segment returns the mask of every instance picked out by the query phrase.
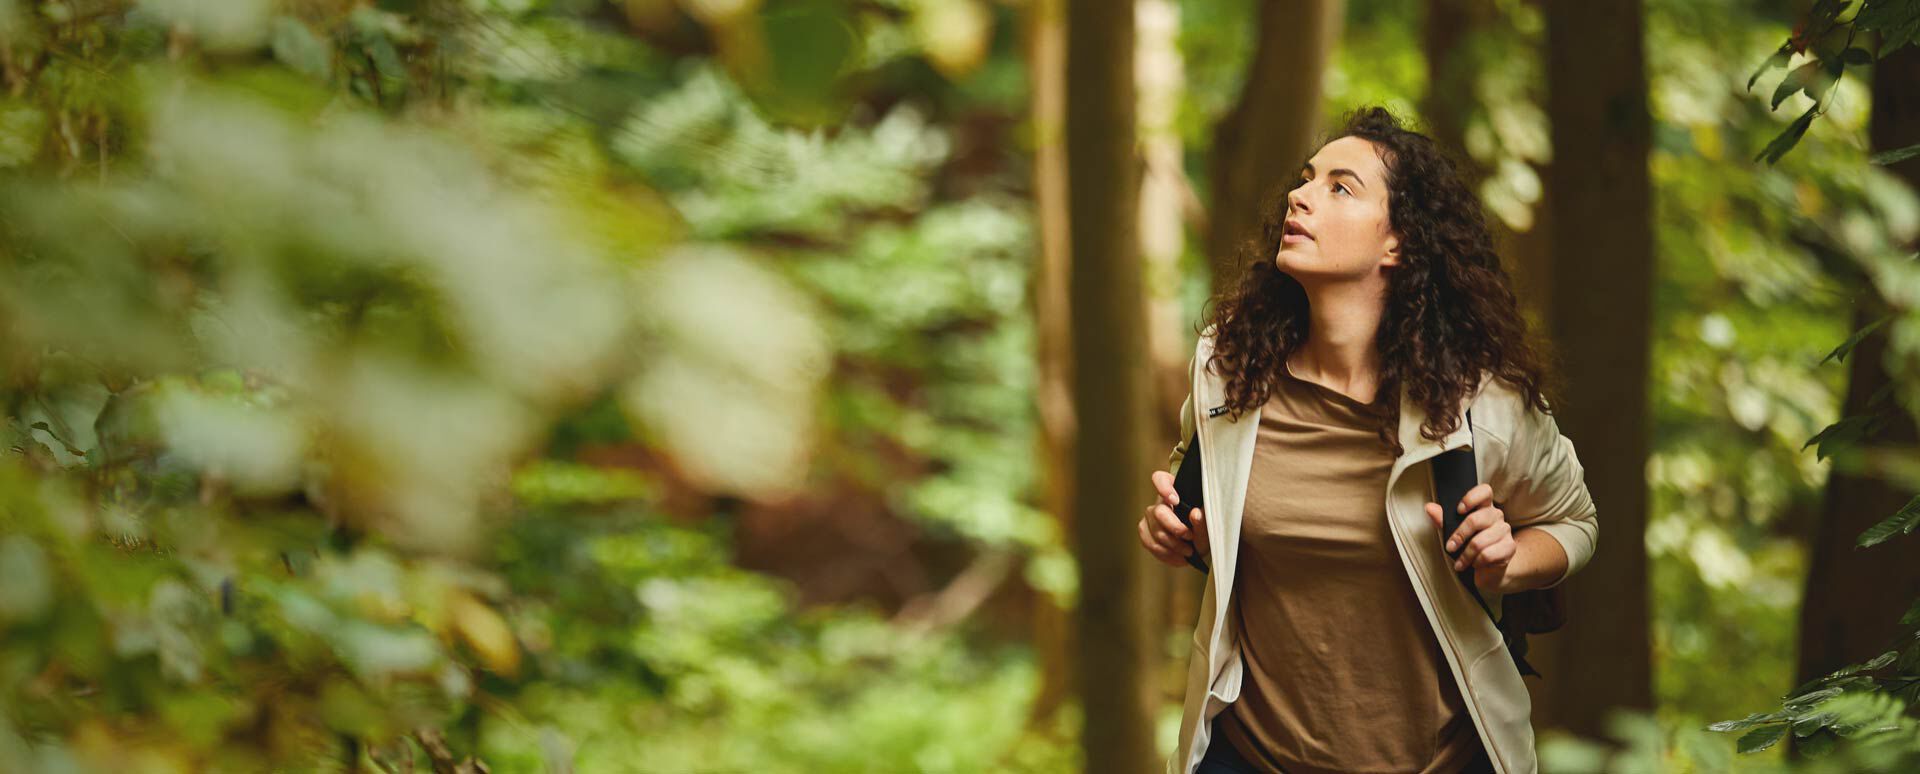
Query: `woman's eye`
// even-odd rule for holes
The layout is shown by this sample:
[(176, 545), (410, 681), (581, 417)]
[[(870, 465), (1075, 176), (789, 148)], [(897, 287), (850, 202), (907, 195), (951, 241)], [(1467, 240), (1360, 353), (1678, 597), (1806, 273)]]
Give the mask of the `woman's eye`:
[(1335, 183), (1333, 186), (1334, 190), (1339, 191), (1347, 191), (1349, 196), (1351, 193), (1344, 184)]

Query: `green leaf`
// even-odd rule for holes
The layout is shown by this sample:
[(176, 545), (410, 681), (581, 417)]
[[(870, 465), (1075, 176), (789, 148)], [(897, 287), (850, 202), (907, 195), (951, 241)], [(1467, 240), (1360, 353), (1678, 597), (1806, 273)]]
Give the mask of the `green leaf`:
[(1786, 724), (1775, 724), (1755, 728), (1738, 739), (1737, 744), (1738, 753), (1750, 753), (1757, 752), (1770, 748), (1783, 738), (1788, 728)]
[(1830, 730), (1820, 729), (1801, 740), (1798, 744), (1798, 751), (1809, 757), (1819, 757), (1830, 753), (1837, 738)]
[(1817, 102), (1815, 109), (1823, 112), (1829, 103), (1837, 84), (1843, 73), (1844, 63), (1838, 59), (1823, 60), (1821, 68), (1812, 76), (1806, 88), (1806, 93)]
[(1831, 728), (1840, 737), (1868, 736), (1896, 729), (1906, 704), (1895, 693), (1875, 690), (1852, 693), (1824, 703), (1820, 709), (1836, 716)]
[(1771, 98), (1771, 109), (1777, 109), (1783, 101), (1797, 91), (1805, 90), (1813, 81), (1821, 70), (1821, 61), (1816, 60), (1806, 62), (1793, 70), (1780, 82)]
[(1875, 320), (1852, 334), (1838, 346), (1824, 357), (1817, 365), (1823, 365), (1829, 361), (1837, 359), (1843, 361), (1850, 352), (1862, 341), (1875, 330), (1893, 319), (1893, 314), (1887, 314)]
[(1916, 144), (1905, 147), (1881, 152), (1872, 155), (1868, 161), (1873, 164), (1885, 166), (1900, 162), (1920, 155), (1920, 144)]
[(1747, 83), (1747, 90), (1751, 91), (1754, 84), (1760, 76), (1769, 70), (1786, 66), (1791, 59), (1793, 50), (1790, 44), (1783, 44), (1780, 48), (1765, 60), (1753, 73)]
[(1858, 672), (1870, 672), (1883, 668), (1894, 661), (1898, 655), (1898, 651), (1888, 651), (1871, 660), (1860, 665)]
[(1783, 132), (1772, 140), (1754, 160), (1762, 160), (1771, 165), (1794, 147), (1810, 126), (1812, 120), (1816, 113), (1816, 108), (1810, 108), (1788, 126)]
[(1739, 731), (1755, 727), (1768, 722), (1779, 720), (1785, 714), (1777, 711), (1766, 713), (1754, 713), (1744, 718), (1736, 720), (1719, 721), (1708, 725), (1708, 730), (1719, 732)]
[(1845, 65), (1869, 65), (1873, 60), (1871, 53), (1864, 48), (1856, 47), (1849, 47), (1842, 52), (1841, 59)]
[(1900, 624), (1907, 626), (1920, 624), (1920, 599), (1916, 599), (1908, 611), (1904, 614), (1900, 620)]
[[(1829, 686), (1810, 692), (1799, 694), (1786, 700), (1786, 706), (1790, 709), (1804, 710), (1843, 693), (1843, 688)], [(1857, 671), (1857, 667), (1851, 667)]]
[(1857, 445), (1876, 424), (1876, 417), (1871, 414), (1851, 415), (1823, 429), (1804, 444), (1801, 450), (1817, 444), (1816, 455), (1817, 460), (1823, 460), (1838, 453), (1841, 449)]
[(1862, 32), (1881, 32), (1882, 38), (1878, 58), (1883, 59), (1892, 52), (1913, 41), (1916, 35), (1920, 35), (1920, 5), (1904, 2), (1873, 2), (1864, 6), (1854, 20), (1855, 27)]
[(1867, 662), (1849, 665), (1821, 677), (1815, 678), (1803, 684), (1790, 693), (1785, 701), (1789, 707), (1807, 707), (1837, 695), (1851, 687), (1866, 687), (1854, 685), (1845, 679), (1864, 671), (1871, 671), (1885, 666), (1895, 653), (1891, 651), (1882, 654)]
[(1817, 712), (1797, 719), (1792, 723), (1793, 734), (1797, 737), (1808, 737), (1830, 726), (1837, 716), (1832, 712)]
[(1909, 534), (1920, 527), (1920, 497), (1916, 497), (1905, 505), (1896, 513), (1862, 533), (1857, 542), (1857, 548), (1864, 548), (1879, 544), (1897, 535)]

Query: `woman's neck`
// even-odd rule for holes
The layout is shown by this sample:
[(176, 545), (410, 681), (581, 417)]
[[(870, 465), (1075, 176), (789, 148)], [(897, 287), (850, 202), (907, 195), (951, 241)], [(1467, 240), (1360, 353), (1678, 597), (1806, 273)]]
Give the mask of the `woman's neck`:
[(1289, 366), (1296, 375), (1369, 403), (1378, 383), (1379, 361), (1376, 337), (1385, 305), (1378, 288), (1347, 284), (1308, 288), (1310, 325), (1307, 341), (1289, 358)]

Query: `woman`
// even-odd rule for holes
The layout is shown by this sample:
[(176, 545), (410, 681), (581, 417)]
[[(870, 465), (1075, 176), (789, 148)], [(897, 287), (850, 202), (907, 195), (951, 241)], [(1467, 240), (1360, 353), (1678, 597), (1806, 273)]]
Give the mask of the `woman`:
[[(1141, 542), (1160, 562), (1181, 567), (1195, 550), (1211, 560), (1196, 631), (1180, 738), (1168, 772), (1535, 772), (1528, 693), (1497, 629), (1458, 576), (1465, 569), (1495, 614), (1504, 593), (1557, 585), (1590, 560), (1598, 531), (1578, 457), (1548, 412), (1547, 373), (1495, 253), (1477, 198), (1431, 139), (1403, 128), (1387, 110), (1357, 110), (1307, 162), (1294, 188), (1268, 205), (1260, 235), (1243, 248), (1244, 276), (1218, 303), (1196, 348), (1193, 382), (1168, 470), (1176, 469), (1196, 428), (1204, 462), (1205, 504), (1184, 526), (1169, 507), (1178, 502), (1169, 470), (1151, 474), (1160, 497), (1138, 524)], [(1434, 503), (1427, 459), (1462, 446), (1472, 448), (1480, 481), (1460, 503)], [(1457, 533), (1442, 535), (1442, 506), (1467, 514)]]

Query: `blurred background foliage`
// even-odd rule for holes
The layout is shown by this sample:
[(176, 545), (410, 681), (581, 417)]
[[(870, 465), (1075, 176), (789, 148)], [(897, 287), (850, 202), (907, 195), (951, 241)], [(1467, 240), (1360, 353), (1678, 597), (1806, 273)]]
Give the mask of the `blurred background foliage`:
[[(0, 468), (0, 769), (11, 771), (314, 771), (483, 767), (496, 771), (1060, 771), (1078, 767), (1071, 711), (1039, 727), (1026, 722), (1039, 668), (1023, 634), (1025, 606), (1075, 597), (1073, 560), (1036, 490), (1032, 147), (1020, 4), (983, 0), (0, 0), (0, 340), (9, 441)], [(1802, 444), (1838, 419), (1844, 372), (1821, 359), (1848, 335), (1851, 300), (1819, 257), (1885, 255), (1920, 225), (1912, 191), (1865, 163), (1866, 87), (1841, 79), (1829, 113), (1775, 166), (1746, 162), (1787, 124), (1745, 80), (1794, 23), (1786, 4), (1647, 0), (1657, 251), (1651, 520), (1657, 713), (1620, 720), (1618, 757), (1579, 739), (1548, 738), (1549, 770), (1718, 770), (1778, 765), (1771, 755), (1741, 757), (1706, 723), (1775, 705), (1790, 684), (1806, 537), (1828, 466)], [(1500, 0), (1471, 39), (1478, 72), (1464, 138), (1492, 212), (1517, 233), (1535, 222), (1548, 148), (1537, 6)], [(1204, 190), (1211, 131), (1243, 87), (1253, 0), (1196, 0), (1178, 5), (1186, 77), (1175, 124), (1196, 190)], [(1352, 0), (1324, 94), (1329, 111), (1376, 102), (1411, 114), (1428, 85), (1413, 0)], [(938, 592), (985, 557), (994, 592), (954, 621), (941, 617)], [(1182, 336), (1206, 291), (1197, 241), (1181, 257)], [(1901, 709), (1872, 703), (1840, 709), (1870, 720)]]

